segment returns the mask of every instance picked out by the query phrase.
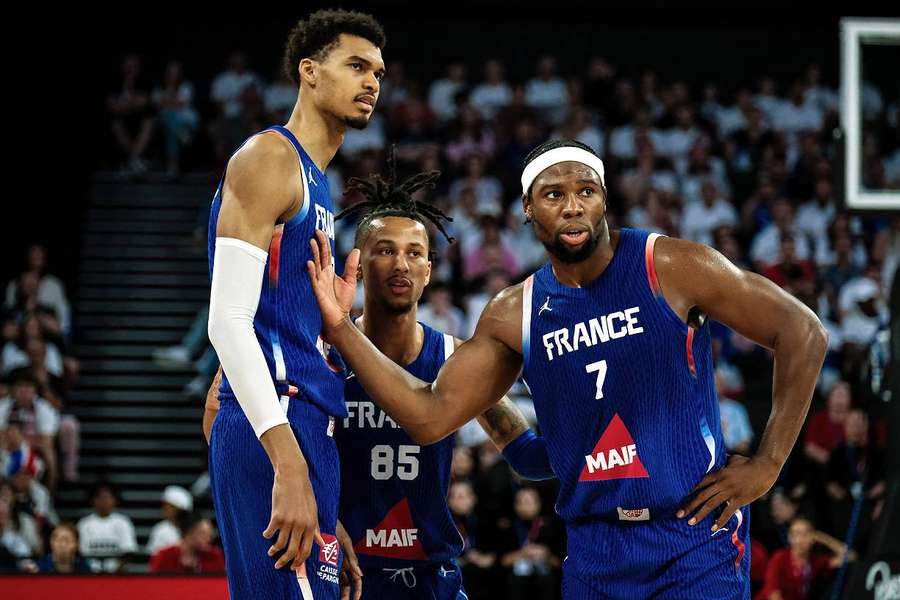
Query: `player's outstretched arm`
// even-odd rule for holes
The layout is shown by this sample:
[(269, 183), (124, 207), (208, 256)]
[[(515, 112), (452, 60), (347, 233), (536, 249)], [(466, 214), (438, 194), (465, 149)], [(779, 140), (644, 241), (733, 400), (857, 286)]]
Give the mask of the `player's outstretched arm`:
[(260, 296), (269, 247), (276, 222), (296, 212), (302, 204), (303, 198), (298, 186), (299, 166), (294, 150), (279, 136), (264, 134), (253, 138), (230, 160), (222, 192), (222, 203), (218, 219), (210, 301), (209, 336), (237, 399), (272, 463), (274, 478), (271, 520), (262, 535), (269, 540), (278, 532), (277, 539), (268, 552), (270, 556), (282, 553), (275, 563), (276, 568), (291, 564), (299, 567), (308, 556), (314, 540), (323, 545), (318, 527), (316, 502), (308, 476), (308, 467), (280, 404), (264, 357), (254, 332), (253, 323)]
[(769, 420), (756, 453), (752, 458), (732, 456), (727, 467), (706, 477), (698, 484), (693, 498), (678, 515), (686, 516), (697, 510), (689, 523), (699, 522), (714, 509), (724, 504), (724, 510), (713, 526), (714, 531), (723, 526), (736, 510), (766, 493), (776, 480), (795, 443), (806, 416), (827, 346), (827, 333), (816, 315), (807, 307), (766, 278), (740, 269), (715, 250), (696, 243), (660, 237), (656, 243), (655, 258), (658, 278), (667, 302), (684, 319), (693, 306), (744, 336), (774, 352), (773, 404)]
[(372, 399), (420, 444), (434, 443), (447, 436), (494, 404), (508, 391), (521, 369), (521, 286), (515, 286), (501, 293), (485, 308), (474, 336), (459, 347), (444, 364), (433, 385), (419, 380), (381, 353), (348, 318), (355, 290), (358, 251), (354, 250), (346, 261), (344, 277), (336, 277), (331, 262), (330, 247), (323, 233), (318, 232), (311, 244), (314, 259), (307, 266), (323, 319), (322, 337), (338, 349)]
[(478, 422), (512, 468), (522, 477), (532, 480), (552, 479), (556, 476), (551, 467), (545, 439), (536, 435), (530, 428), (523, 414), (509, 398), (504, 396), (499, 402), (477, 417)]

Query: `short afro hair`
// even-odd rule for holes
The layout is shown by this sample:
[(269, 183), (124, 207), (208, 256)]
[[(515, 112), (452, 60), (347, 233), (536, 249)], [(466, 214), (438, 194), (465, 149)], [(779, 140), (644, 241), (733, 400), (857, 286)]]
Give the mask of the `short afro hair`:
[(386, 45), (386, 38), (382, 26), (370, 15), (354, 11), (338, 10), (320, 10), (311, 14), (307, 19), (299, 21), (290, 32), (286, 43), (283, 62), (284, 73), (299, 87), (298, 65), (303, 58), (311, 58), (322, 61), (336, 44), (341, 33), (365, 38), (381, 49)]

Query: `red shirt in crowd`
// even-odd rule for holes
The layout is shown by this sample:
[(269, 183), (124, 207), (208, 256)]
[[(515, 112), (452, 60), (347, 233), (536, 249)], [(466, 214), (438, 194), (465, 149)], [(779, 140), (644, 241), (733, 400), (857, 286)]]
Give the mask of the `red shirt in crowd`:
[(182, 559), (183, 551), (181, 545), (174, 545), (161, 549), (152, 556), (149, 563), (149, 571), (154, 572), (181, 573), (224, 573), (225, 569), (224, 555), (218, 547), (212, 546), (206, 550), (197, 551), (192, 564), (183, 564)]
[(844, 424), (833, 422), (829, 417), (827, 409), (822, 409), (810, 417), (806, 433), (804, 439), (805, 443), (813, 443), (820, 447), (829, 453), (844, 440)]
[(780, 592), (782, 600), (809, 600), (813, 584), (817, 578), (830, 570), (830, 557), (826, 555), (814, 554), (809, 557), (808, 561), (800, 562), (793, 559), (789, 549), (783, 548), (776, 551), (770, 558), (766, 569), (765, 586), (756, 596), (755, 600), (768, 600), (772, 592)]

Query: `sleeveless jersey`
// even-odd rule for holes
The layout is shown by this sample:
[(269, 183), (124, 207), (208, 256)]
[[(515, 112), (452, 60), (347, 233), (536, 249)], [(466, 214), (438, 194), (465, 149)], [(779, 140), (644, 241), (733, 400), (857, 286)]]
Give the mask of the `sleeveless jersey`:
[[(374, 403), (351, 373), (346, 384), (345, 396), (349, 416), (337, 423), (335, 435), (341, 462), (341, 490), (339, 516), (353, 541), (362, 568), (394, 567), (419, 562), (440, 562), (460, 556), (463, 546), (462, 539), (453, 522), (447, 503), (454, 438), (450, 436), (434, 444), (420, 446)], [(453, 338), (424, 325), (424, 342), (420, 355), (405, 369), (422, 381), (433, 382), (446, 358), (453, 352)]]
[[(269, 250), (259, 303), (254, 320), (254, 329), (281, 401), (297, 394), (311, 402), (327, 414), (340, 417), (347, 413), (343, 403), (344, 367), (339, 357), (320, 337), (321, 317), (308, 277), (306, 262), (312, 258), (309, 243), (316, 229), (324, 231), (331, 240), (332, 253), (334, 249), (334, 213), (328, 180), (303, 149), (293, 134), (284, 126), (273, 126), (256, 135), (273, 134), (285, 136), (297, 152), (301, 175), (297, 183), (303, 187), (304, 197), (302, 209), (289, 221), (276, 224)], [(209, 268), (212, 275), (218, 217), (222, 201), (223, 176), (214, 196), (209, 222), (208, 241)], [(220, 399), (234, 399), (234, 394), (225, 372), (220, 389)]]
[(653, 262), (653, 249), (657, 234), (623, 228), (612, 261), (598, 278), (582, 288), (565, 287), (556, 278), (549, 262), (526, 280), (523, 289), (523, 377), (531, 393), (541, 430), (547, 441), (549, 457), (561, 484), (556, 510), (569, 523), (582, 520), (639, 521), (672, 516), (704, 474), (725, 464), (725, 455), (714, 378), (708, 320), (698, 331), (687, 326), (668, 305), (660, 290)]

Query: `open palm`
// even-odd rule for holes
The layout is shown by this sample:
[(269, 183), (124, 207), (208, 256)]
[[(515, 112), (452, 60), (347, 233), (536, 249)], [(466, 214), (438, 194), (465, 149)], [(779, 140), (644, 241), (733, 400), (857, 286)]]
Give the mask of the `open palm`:
[(359, 263), (359, 249), (353, 249), (347, 257), (343, 277), (338, 277), (335, 273), (334, 264), (329, 240), (322, 231), (316, 230), (314, 239), (309, 240), (313, 259), (306, 262), (313, 290), (322, 316), (322, 337), (328, 342), (328, 333), (339, 325), (349, 315), (355, 296), (357, 280), (356, 276)]

